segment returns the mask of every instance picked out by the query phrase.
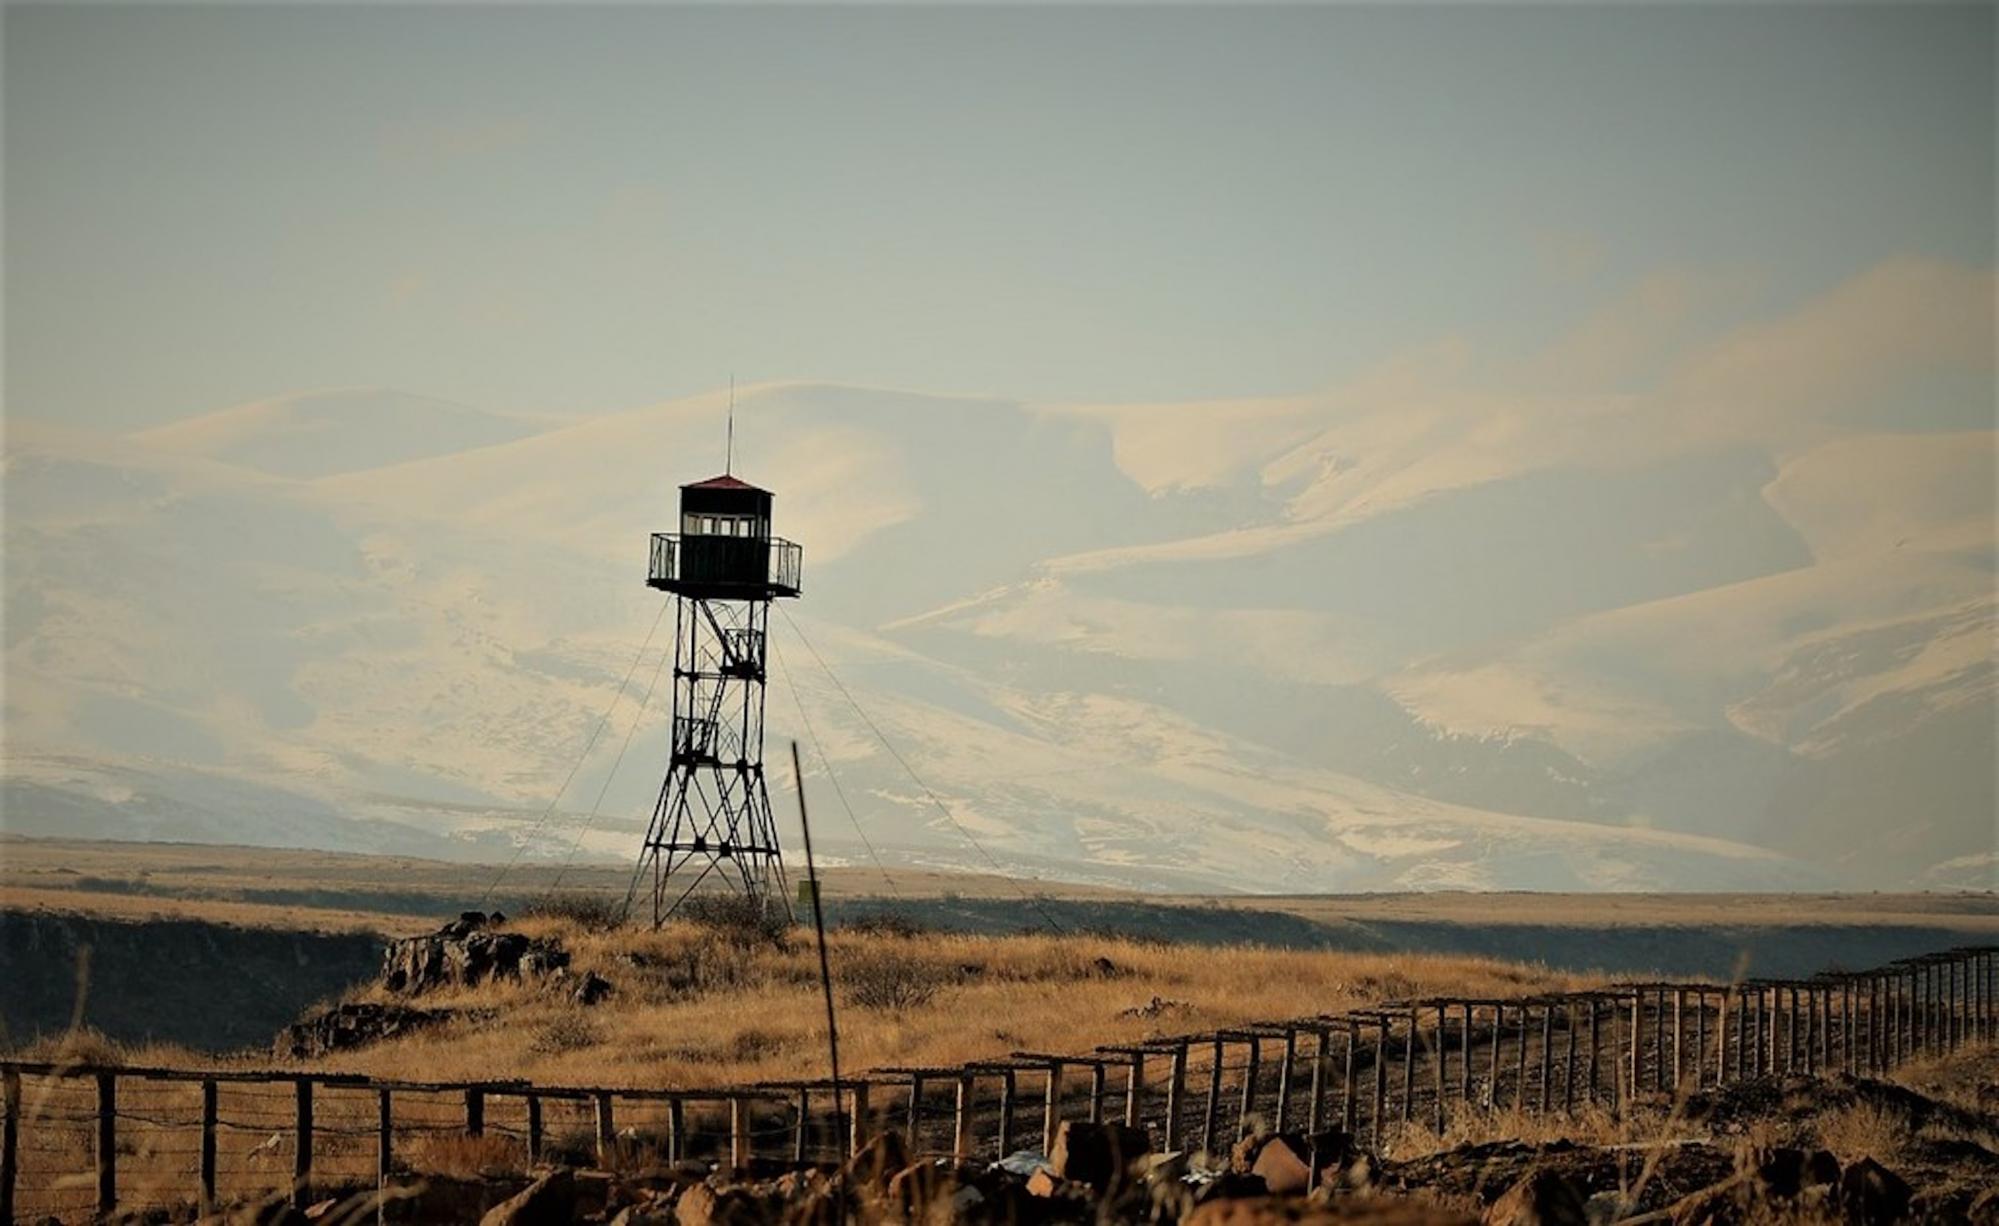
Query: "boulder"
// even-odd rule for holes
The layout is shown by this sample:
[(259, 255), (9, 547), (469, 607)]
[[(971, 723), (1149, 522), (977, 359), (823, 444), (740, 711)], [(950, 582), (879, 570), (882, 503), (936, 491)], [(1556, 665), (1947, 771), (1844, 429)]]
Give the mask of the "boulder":
[(1589, 1226), (1585, 1195), (1571, 1179), (1551, 1169), (1541, 1168), (1529, 1172), (1488, 1208), (1481, 1219), (1485, 1226)]
[(566, 1226), (574, 1216), (576, 1198), (573, 1172), (566, 1168), (558, 1168), (537, 1179), (521, 1192), (494, 1206), (481, 1217), (479, 1226)]
[(759, 1226), (771, 1216), (751, 1193), (737, 1188), (726, 1188), (719, 1190), (708, 1184), (696, 1184), (686, 1189), (675, 1204), (674, 1217), (679, 1226)]
[(1908, 1218), (1913, 1192), (1909, 1184), (1894, 1173), (1870, 1158), (1861, 1158), (1847, 1167), (1840, 1177), (1838, 1187), (1838, 1205), (1851, 1221), (1868, 1224), (1898, 1222)]
[(594, 1006), (610, 996), (613, 992), (613, 985), (595, 972), (586, 972), (570, 995), (577, 1004), (588, 1006)]
[(424, 1009), (401, 1005), (363, 1002), (342, 1004), (321, 1010), (282, 1030), (273, 1043), (273, 1053), (278, 1059), (307, 1060), (368, 1045), (436, 1025), (456, 1015), (450, 1009)]
[(1249, 1173), (1261, 1177), (1272, 1195), (1298, 1195), (1309, 1191), (1314, 1182), (1308, 1143), (1291, 1134), (1274, 1134), (1260, 1147), (1249, 1169)]
[(556, 941), (497, 930), (486, 915), (469, 911), (435, 933), (391, 942), (385, 952), (381, 980), (394, 993), (416, 994), (446, 986), (470, 986), (500, 978), (544, 977), (569, 966), (569, 953)]
[(1064, 1179), (1088, 1184), (1100, 1192), (1107, 1192), (1121, 1186), (1127, 1181), (1131, 1164), (1153, 1151), (1148, 1131), (1119, 1124), (1065, 1121), (1059, 1127), (1049, 1163), (1055, 1174)]

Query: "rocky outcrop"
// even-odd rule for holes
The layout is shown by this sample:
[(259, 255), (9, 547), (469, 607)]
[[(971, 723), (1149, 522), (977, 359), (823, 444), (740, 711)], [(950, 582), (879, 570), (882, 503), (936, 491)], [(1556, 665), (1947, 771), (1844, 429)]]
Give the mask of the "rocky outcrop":
[(274, 1055), (281, 1059), (310, 1060), (335, 1052), (349, 1050), (433, 1026), (456, 1015), (453, 1010), (417, 1008), (395, 1004), (351, 1003), (330, 1007), (311, 1014), (281, 1031), (273, 1044)]
[(498, 979), (539, 978), (567, 970), (570, 955), (558, 942), (499, 930), (505, 916), (471, 911), (432, 934), (392, 942), (385, 953), (381, 981), (391, 992), (412, 995), (450, 986), (471, 986)]

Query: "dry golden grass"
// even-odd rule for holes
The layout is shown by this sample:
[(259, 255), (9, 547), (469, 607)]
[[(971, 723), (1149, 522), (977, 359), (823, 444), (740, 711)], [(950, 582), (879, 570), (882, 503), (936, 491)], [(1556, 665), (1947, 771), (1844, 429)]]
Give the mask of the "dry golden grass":
[(1891, 1168), (1898, 1165), (1903, 1147), (1911, 1135), (1907, 1119), (1900, 1114), (1871, 1103), (1859, 1103), (1846, 1108), (1830, 1112), (1818, 1118), (1814, 1125), (1818, 1144), (1830, 1151), (1844, 1164), (1863, 1158), (1870, 1158)]
[[(1405, 996), (1447, 991), (1498, 997), (1585, 986), (1582, 977), (1474, 958), (1301, 952), (1251, 948), (1203, 949), (1093, 936), (885, 935), (837, 931), (829, 936), (845, 1068), (951, 1065), (1021, 1050), (1083, 1052), (1096, 1046), (1272, 1019), (1307, 1017)], [(588, 1009), (541, 984), (512, 982), (430, 994), (423, 1004), (464, 1008), (468, 1016), (437, 1028), (325, 1061), (336, 1070), (443, 1080), (508, 1075), (553, 1084), (673, 1088), (817, 1077), (825, 1074), (824, 1016), (813, 944), (802, 934), (778, 943), (744, 943), (696, 925), (672, 925), (663, 930), (588, 931), (558, 917), (516, 920), (516, 930), (559, 939), (571, 950), (575, 973), (597, 972), (615, 985), (611, 999)]]

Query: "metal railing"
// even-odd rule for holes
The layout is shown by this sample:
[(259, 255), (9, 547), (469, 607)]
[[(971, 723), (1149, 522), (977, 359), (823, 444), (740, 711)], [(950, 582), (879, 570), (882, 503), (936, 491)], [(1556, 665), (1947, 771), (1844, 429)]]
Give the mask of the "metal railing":
[(798, 596), (802, 589), (802, 546), (785, 539), (655, 533), (651, 538), (648, 583), (654, 586), (680, 585), (763, 592), (783, 596)]

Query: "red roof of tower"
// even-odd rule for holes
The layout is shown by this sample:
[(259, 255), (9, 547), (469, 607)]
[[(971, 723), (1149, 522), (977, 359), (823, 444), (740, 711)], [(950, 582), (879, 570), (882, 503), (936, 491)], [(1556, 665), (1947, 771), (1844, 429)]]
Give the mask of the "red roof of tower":
[(681, 489), (712, 489), (750, 491), (762, 493), (769, 492), (727, 474), (684, 485)]

